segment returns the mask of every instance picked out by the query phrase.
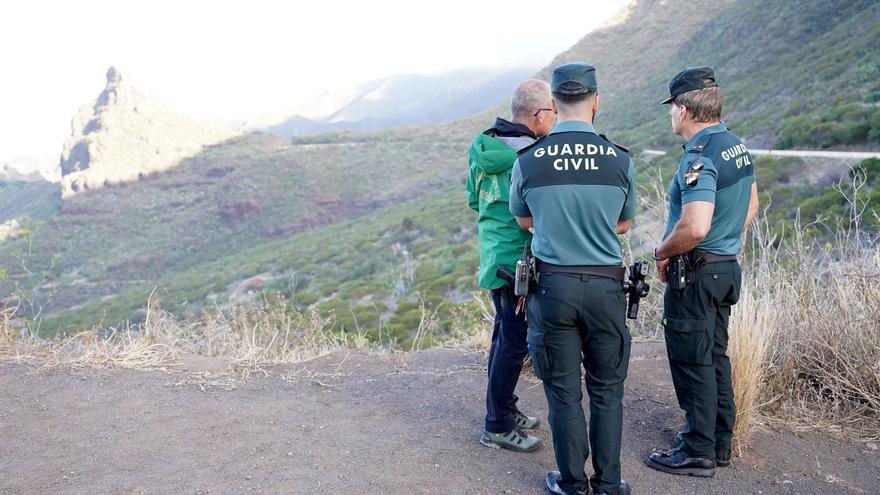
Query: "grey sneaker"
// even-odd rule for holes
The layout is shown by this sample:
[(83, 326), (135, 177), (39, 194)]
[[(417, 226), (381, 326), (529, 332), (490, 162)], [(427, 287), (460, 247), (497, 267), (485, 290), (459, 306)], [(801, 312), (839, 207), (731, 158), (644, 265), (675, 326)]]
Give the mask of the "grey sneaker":
[(519, 428), (526, 429), (534, 429), (539, 427), (541, 423), (538, 417), (528, 416), (518, 410), (516, 410), (513, 417), (514, 421)]
[(497, 449), (504, 448), (520, 452), (532, 452), (541, 447), (543, 441), (539, 438), (528, 434), (518, 427), (506, 433), (492, 433), (484, 430), (480, 438), (480, 443), (485, 446)]

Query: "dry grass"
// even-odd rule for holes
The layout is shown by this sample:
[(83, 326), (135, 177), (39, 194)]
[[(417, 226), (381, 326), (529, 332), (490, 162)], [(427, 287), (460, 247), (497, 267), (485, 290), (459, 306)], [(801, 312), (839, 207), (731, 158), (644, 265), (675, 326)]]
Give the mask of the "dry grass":
[(495, 312), (492, 302), (488, 298), (488, 291), (472, 292), (472, 299), (468, 304), (457, 307), (450, 337), (446, 344), (471, 351), (485, 353), (487, 356), (491, 346)]
[(833, 430), (855, 439), (880, 439), (880, 253), (878, 239), (869, 237), (855, 229), (839, 229), (835, 237), (818, 242), (809, 238), (806, 230), (795, 225), (782, 242), (770, 237), (766, 228), (755, 233), (754, 242), (765, 245), (751, 261), (752, 277), (750, 289), (761, 302), (754, 310), (767, 322), (766, 330), (772, 343), (761, 399), (766, 403), (764, 409), (774, 419)]
[(148, 303), (146, 320), (141, 324), (107, 332), (92, 330), (48, 340), (30, 336), (26, 332), (14, 329), (10, 322), (11, 312), (5, 312), (0, 319), (0, 360), (36, 363), (46, 366), (150, 368), (172, 368), (181, 364), (183, 356), (193, 355), (215, 358), (228, 362), (229, 368), (247, 374), (264, 366), (305, 361), (341, 349), (370, 347), (364, 335), (334, 331), (332, 318), (321, 317), (316, 311), (297, 312), (281, 302), (269, 302), (264, 305), (213, 311), (198, 319), (181, 321)]
[(729, 327), (729, 344), (728, 348), (733, 374), (734, 397), (737, 408), (737, 421), (734, 428), (733, 443), (734, 451), (740, 456), (748, 443), (751, 430), (760, 413), (761, 388), (764, 382), (773, 339), (778, 329), (777, 313), (761, 310), (768, 302), (754, 291), (746, 289), (742, 294), (731, 319)]

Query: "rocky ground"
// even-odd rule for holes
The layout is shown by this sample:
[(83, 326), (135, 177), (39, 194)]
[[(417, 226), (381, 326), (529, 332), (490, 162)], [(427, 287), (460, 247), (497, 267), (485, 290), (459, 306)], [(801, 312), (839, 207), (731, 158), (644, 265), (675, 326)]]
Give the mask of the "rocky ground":
[[(477, 444), (484, 411), (485, 372), (482, 355), (451, 349), (403, 354), (339, 352), (308, 363), (274, 368), (242, 378), (216, 372), (223, 367), (209, 361), (190, 362), (185, 370), (167, 371), (99, 370), (59, 368), (47, 369), (20, 364), (0, 364), (0, 494), (350, 494), (540, 494), (545, 473), (555, 467), (546, 425), (537, 432), (548, 444), (535, 454), (491, 450)], [(880, 494), (880, 453), (873, 444), (850, 443), (818, 433), (799, 434), (760, 426), (750, 452), (710, 480), (670, 476), (650, 470), (642, 462), (654, 447), (666, 447), (680, 422), (667, 366), (657, 344), (637, 344), (627, 385), (622, 463), (624, 476), (639, 494)], [(523, 379), (518, 390), (523, 408), (546, 419), (546, 403), (539, 382)]]

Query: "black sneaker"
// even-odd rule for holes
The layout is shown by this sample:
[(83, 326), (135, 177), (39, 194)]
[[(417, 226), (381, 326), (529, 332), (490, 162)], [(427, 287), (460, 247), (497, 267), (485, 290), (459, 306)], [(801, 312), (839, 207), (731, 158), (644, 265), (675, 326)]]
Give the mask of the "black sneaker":
[(561, 478), (560, 472), (556, 471), (551, 471), (546, 475), (545, 482), (545, 486), (547, 490), (551, 493), (555, 495), (589, 495), (589, 488), (583, 491), (578, 491), (571, 494), (567, 494), (558, 486), (558, 482)]
[[(725, 449), (715, 449), (716, 459), (715, 459), (717, 467), (728, 467), (731, 463), (731, 448)], [(675, 444), (674, 449), (681, 449), (685, 446), (683, 436), (684, 432), (676, 432), (675, 439)]]
[(716, 464), (714, 460), (703, 458), (698, 458), (692, 457), (682, 449), (673, 449), (667, 451), (655, 452), (650, 455), (646, 461), (647, 466), (656, 470), (672, 474), (681, 475), (686, 475), (702, 477), (710, 477), (714, 475)]

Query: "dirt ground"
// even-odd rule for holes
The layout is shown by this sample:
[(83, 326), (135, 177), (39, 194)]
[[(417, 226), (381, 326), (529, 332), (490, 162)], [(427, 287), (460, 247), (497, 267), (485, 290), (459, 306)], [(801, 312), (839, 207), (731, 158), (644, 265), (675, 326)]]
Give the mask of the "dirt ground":
[[(549, 430), (543, 424), (537, 433), (548, 443), (537, 453), (525, 454), (487, 449), (476, 442), (482, 426), (486, 377), (482, 354), (441, 349), (397, 355), (362, 352), (339, 352), (308, 363), (275, 368), (241, 379), (196, 372), (217, 366), (210, 362), (189, 363), (190, 371), (163, 371), (44, 369), (18, 364), (0, 364), (0, 494), (537, 494), (543, 493), (543, 476), (554, 467)], [(709, 479), (670, 476), (651, 470), (641, 462), (656, 447), (667, 447), (682, 418), (676, 406), (667, 365), (656, 343), (636, 344), (627, 384), (622, 462), (624, 476), (637, 494), (880, 494), (880, 454), (875, 445), (850, 443), (817, 433), (798, 434), (762, 427), (755, 435), (751, 453)], [(546, 420), (546, 403), (539, 382), (520, 380), (521, 408)]]

